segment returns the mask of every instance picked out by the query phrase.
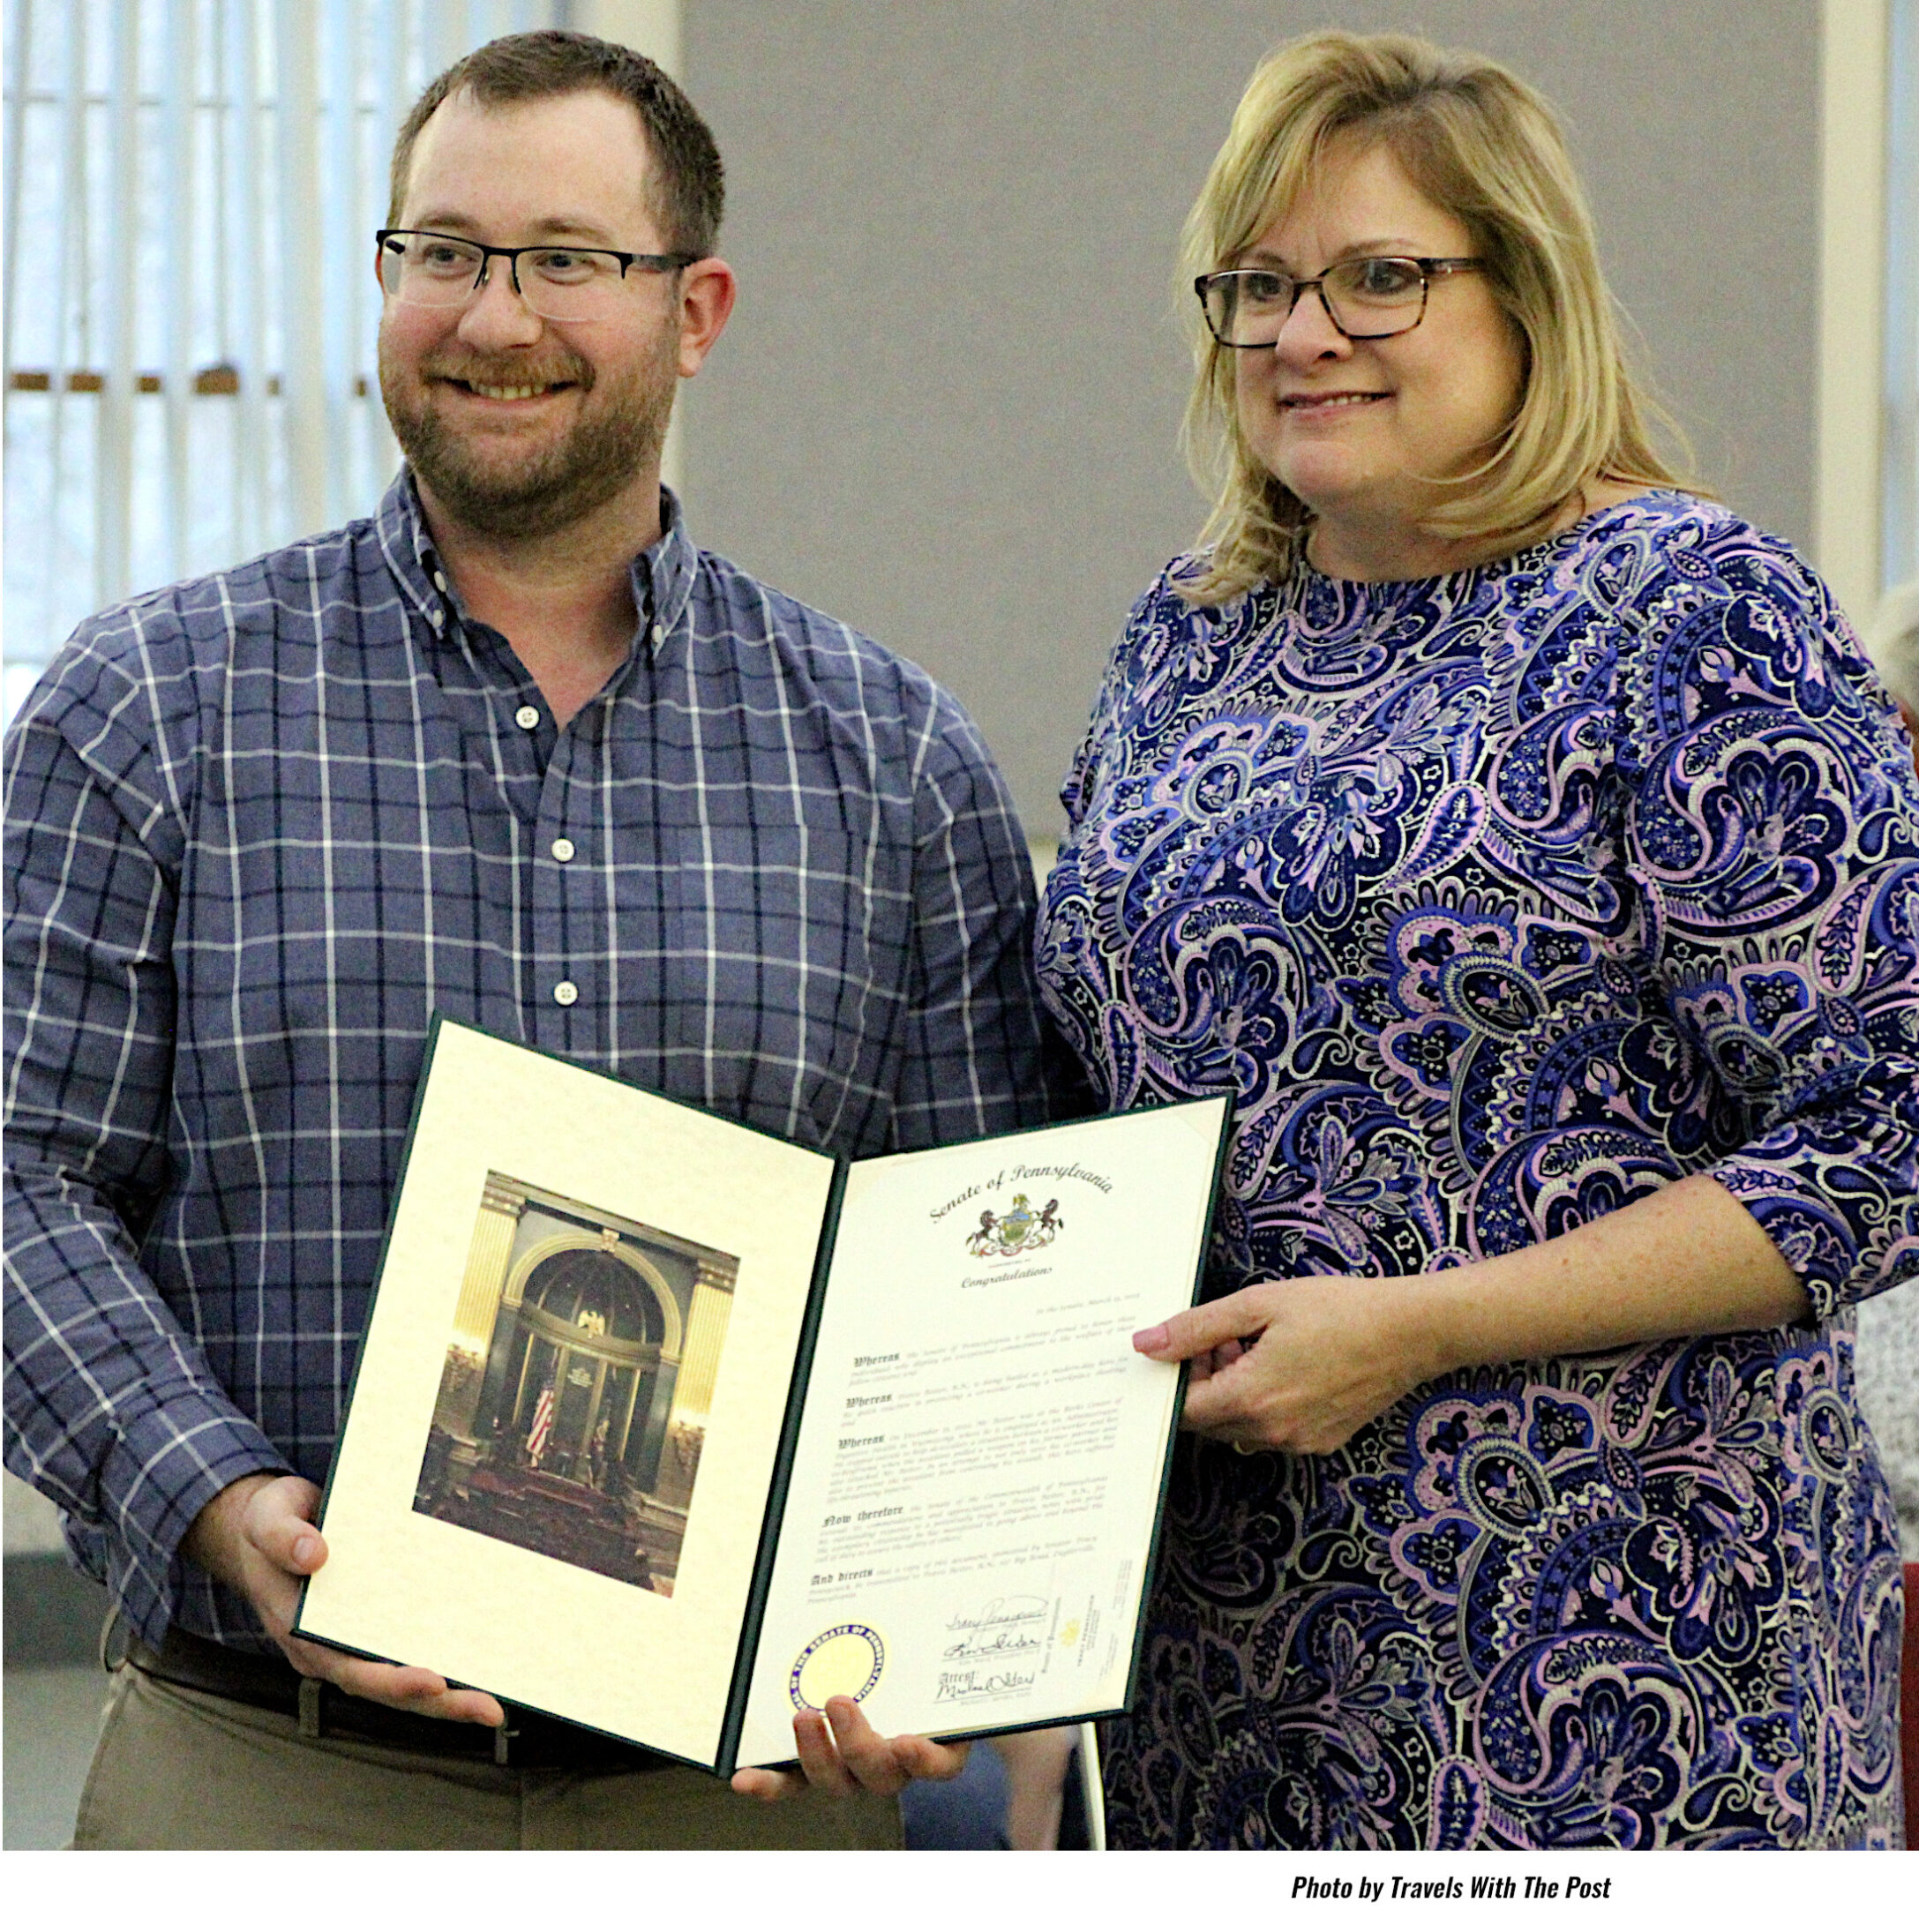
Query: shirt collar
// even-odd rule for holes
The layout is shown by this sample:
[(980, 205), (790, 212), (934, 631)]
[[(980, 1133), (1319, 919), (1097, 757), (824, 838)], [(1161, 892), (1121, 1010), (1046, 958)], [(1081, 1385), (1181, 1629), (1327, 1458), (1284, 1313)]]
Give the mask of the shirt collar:
[(650, 588), (652, 625), (650, 634), (654, 651), (685, 622), (697, 572), (698, 550), (686, 530), (684, 512), (677, 495), (663, 483), (660, 492), (661, 535), (634, 559), (633, 569), (633, 589), (636, 608), (646, 612)]
[[(402, 595), (437, 637), (445, 637), (447, 622), (465, 617), (451, 580), (441, 568), (422, 509), (410, 468), (403, 467), (379, 505), (374, 522), (382, 554)], [(632, 587), (636, 610), (651, 618), (648, 634), (654, 652), (686, 617), (697, 568), (697, 550), (686, 531), (684, 512), (676, 494), (663, 484), (660, 492), (661, 535), (632, 561)]]

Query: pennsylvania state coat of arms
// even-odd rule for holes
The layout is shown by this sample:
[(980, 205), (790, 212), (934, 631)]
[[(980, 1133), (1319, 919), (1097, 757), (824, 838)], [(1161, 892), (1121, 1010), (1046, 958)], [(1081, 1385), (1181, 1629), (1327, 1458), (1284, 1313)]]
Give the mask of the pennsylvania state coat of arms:
[(1058, 1198), (1050, 1200), (1043, 1209), (1034, 1210), (1025, 1193), (1016, 1193), (1010, 1208), (998, 1217), (989, 1209), (982, 1211), (978, 1226), (966, 1236), (965, 1244), (970, 1254), (980, 1259), (1001, 1259), (1049, 1245), (1064, 1224), (1058, 1214)]

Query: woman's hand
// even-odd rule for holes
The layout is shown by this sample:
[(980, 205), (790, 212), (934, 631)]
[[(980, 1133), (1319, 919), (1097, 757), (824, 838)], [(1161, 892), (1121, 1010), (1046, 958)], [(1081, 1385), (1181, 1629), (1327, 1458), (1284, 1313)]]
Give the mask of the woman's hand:
[(792, 1772), (765, 1769), (740, 1770), (731, 1781), (734, 1792), (771, 1801), (791, 1797), (810, 1788), (830, 1795), (849, 1796), (864, 1793), (891, 1798), (915, 1778), (948, 1779), (957, 1775), (968, 1760), (969, 1744), (944, 1745), (915, 1734), (885, 1738), (875, 1732), (853, 1698), (843, 1696), (828, 1698), (824, 1713), (810, 1710), (795, 1715), (794, 1733), (801, 1771)]
[(1754, 1217), (1715, 1178), (1700, 1173), (1678, 1180), (1596, 1220), (1530, 1247), (1424, 1275), (1395, 1277), (1300, 1277), (1263, 1283), (1174, 1315), (1133, 1337), (1135, 1349), (1159, 1361), (1193, 1361), (1182, 1423), (1198, 1433), (1245, 1446), (1327, 1454), (1419, 1383), (1465, 1366), (1542, 1359), (1687, 1336), (1765, 1329), (1806, 1321), (1812, 1313), (1804, 1286)]
[(1158, 1361), (1192, 1361), (1181, 1426), (1239, 1447), (1330, 1453), (1410, 1389), (1453, 1365), (1443, 1360), (1423, 1310), (1431, 1301), (1431, 1277), (1308, 1277), (1259, 1284), (1173, 1315), (1166, 1322), (1133, 1337), (1135, 1349)]

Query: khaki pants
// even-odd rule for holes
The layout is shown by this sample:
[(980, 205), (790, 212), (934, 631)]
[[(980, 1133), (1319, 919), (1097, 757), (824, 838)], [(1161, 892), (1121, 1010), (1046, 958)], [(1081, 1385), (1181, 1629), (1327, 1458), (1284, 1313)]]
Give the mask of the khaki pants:
[(118, 1669), (98, 1746), (80, 1801), (75, 1849), (378, 1849), (897, 1848), (901, 1841), (896, 1801), (805, 1796), (772, 1806), (736, 1795), (723, 1782), (688, 1766), (596, 1775), (540, 1770), (519, 1771), (336, 1738), (304, 1739), (294, 1719), (158, 1681), (127, 1664)]

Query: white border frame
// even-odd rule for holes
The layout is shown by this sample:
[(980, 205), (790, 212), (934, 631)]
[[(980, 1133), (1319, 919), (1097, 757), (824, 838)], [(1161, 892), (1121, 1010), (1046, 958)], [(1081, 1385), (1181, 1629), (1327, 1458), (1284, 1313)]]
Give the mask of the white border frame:
[(1815, 562), (1855, 627), (1870, 625), (1879, 598), (1882, 533), (1886, 110), (1890, 22), (1886, 0), (1822, 0), (1820, 47), (1821, 174), (1818, 390), (1814, 519)]

